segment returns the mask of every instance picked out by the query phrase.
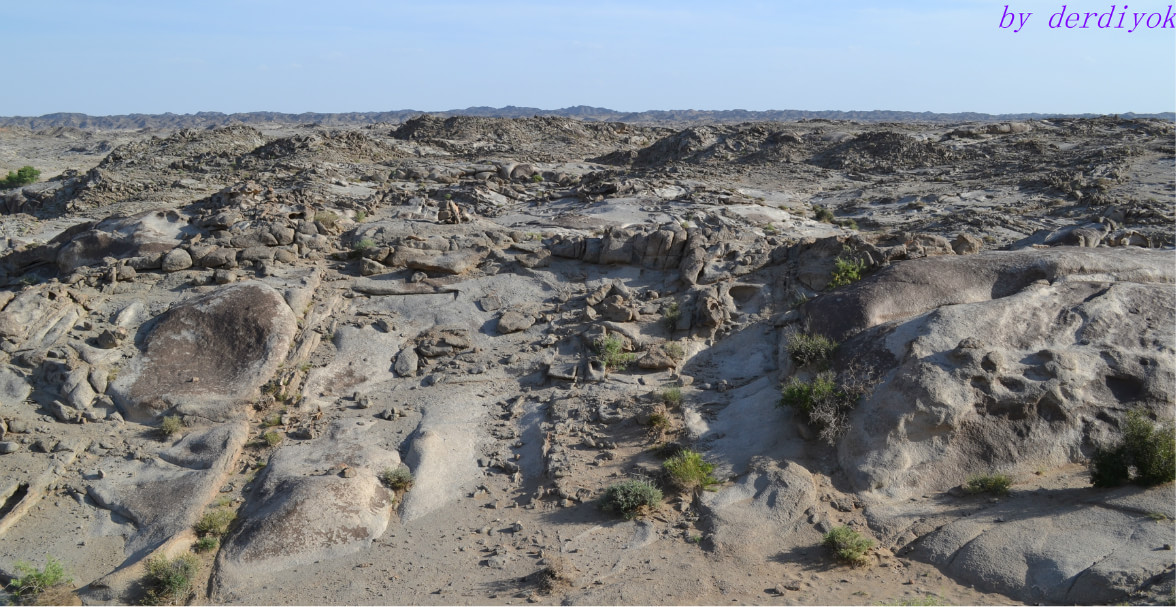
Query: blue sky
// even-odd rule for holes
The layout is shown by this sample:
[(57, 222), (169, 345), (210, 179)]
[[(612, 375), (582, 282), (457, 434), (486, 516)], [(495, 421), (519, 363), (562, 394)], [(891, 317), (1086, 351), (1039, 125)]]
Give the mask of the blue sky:
[[(1176, 30), (1142, 28), (1138, 31), (1048, 28), (1049, 15), (1067, 5), (1067, 11), (1108, 12), (1110, 0), (1041, 1), (765, 2), (628, 1), (544, 2), (514, 0), (409, 2), (268, 0), (113, 2), (49, 0), (34, 3), (0, 0), (5, 18), (0, 24), (0, 49), (11, 74), (0, 96), (0, 115), (40, 115), (53, 112), (105, 114), (217, 111), (342, 112), (516, 105), (551, 109), (583, 104), (627, 111), (654, 109), (763, 109), (1106, 113), (1173, 111), (1176, 107)], [(1033, 12), (1022, 32), (997, 27), (1007, 4), (1013, 12)], [(1130, 0), (1128, 12), (1167, 12), (1169, 3)]]

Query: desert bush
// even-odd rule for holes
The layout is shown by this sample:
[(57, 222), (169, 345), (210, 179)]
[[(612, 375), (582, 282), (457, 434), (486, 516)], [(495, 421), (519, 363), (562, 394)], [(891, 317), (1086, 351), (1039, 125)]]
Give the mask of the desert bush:
[(665, 345), (665, 351), (668, 356), (675, 361), (681, 361), (685, 355), (685, 351), (682, 345), (676, 342), (670, 342)]
[(27, 562), (19, 561), (13, 565), (17, 574), (8, 585), (9, 592), (18, 599), (19, 604), (32, 604), (42, 602), (38, 599), (54, 588), (62, 588), (72, 583), (72, 579), (66, 575), (63, 565), (52, 556), (46, 558), (46, 563), (43, 569), (38, 569)]
[(549, 594), (566, 587), (572, 582), (571, 568), (562, 557), (558, 556), (544, 558), (540, 563), (541, 568), (531, 576), (542, 594)]
[(813, 209), (814, 213), (814, 218), (818, 221), (828, 223), (832, 223), (835, 221), (835, 217), (832, 211), (826, 207), (819, 205), (814, 205)]
[(281, 443), (283, 439), (282, 434), (276, 431), (271, 430), (262, 434), (260, 438), (267, 446), (274, 447)]
[(196, 556), (189, 553), (171, 559), (161, 556), (154, 557), (148, 560), (146, 585), (149, 589), (143, 603), (150, 605), (183, 605), (193, 592), (192, 578), (196, 575), (199, 563)]
[(1145, 414), (1137, 409), (1127, 413), (1120, 442), (1112, 448), (1098, 449), (1091, 459), (1089, 468), (1092, 484), (1097, 487), (1110, 487), (1129, 482), (1145, 486), (1156, 485), (1176, 480), (1176, 428), (1170, 423), (1158, 426), (1149, 420)]
[(968, 479), (963, 488), (966, 493), (971, 494), (977, 494), (984, 493), (996, 495), (1007, 495), (1012, 484), (1012, 478), (1004, 474), (993, 474), (991, 475), (973, 476)]
[(621, 337), (616, 335), (608, 335), (597, 339), (593, 345), (596, 352), (601, 361), (608, 370), (622, 370), (626, 368), (636, 360), (636, 354), (623, 352), (623, 341)]
[(664, 462), (663, 467), (672, 483), (683, 490), (692, 491), (699, 489), (705, 489), (720, 482), (712, 476), (714, 466), (703, 459), (701, 454), (689, 449), (685, 449)]
[(361, 254), (370, 249), (372, 249), (376, 246), (376, 242), (369, 238), (362, 238), (353, 245), (353, 252)]
[(650, 413), (649, 422), (650, 427), (661, 432), (664, 432), (669, 429), (671, 425), (669, 415), (663, 410)]
[(333, 228), (339, 220), (339, 216), (335, 213), (331, 211), (320, 211), (315, 214), (314, 219), (315, 221), (320, 223), (329, 228)]
[(215, 550), (219, 545), (219, 539), (214, 536), (210, 535), (199, 538), (197, 542), (194, 543), (193, 548), (196, 552), (201, 553)]
[(834, 259), (834, 268), (828, 288), (832, 289), (851, 284), (861, 279), (863, 273), (867, 267), (865, 260), (857, 260), (841, 256)]
[(606, 488), (600, 500), (600, 506), (603, 510), (620, 514), (626, 518), (633, 518), (645, 510), (655, 509), (661, 502), (663, 498), (662, 491), (647, 481), (634, 479), (621, 482)]
[(206, 512), (198, 522), (194, 526), (197, 535), (202, 537), (209, 536), (219, 538), (226, 534), (231, 524), (236, 518), (236, 512), (226, 509), (220, 509)]
[(535, 174), (531, 177), (531, 181), (534, 183), (540, 183), (544, 181), (544, 178), (539, 174)]
[(663, 323), (667, 330), (671, 332), (675, 330), (681, 315), (681, 309), (679, 303), (675, 301), (668, 304), (663, 311)]
[(827, 363), (838, 346), (838, 343), (823, 335), (817, 334), (799, 333), (793, 335), (789, 340), (787, 348), (791, 359), (800, 366), (817, 364), (818, 365)]
[(682, 392), (680, 386), (671, 386), (662, 390), (661, 396), (664, 403), (669, 406), (676, 406), (680, 404), (682, 400)]
[(809, 382), (792, 377), (782, 387), (782, 395), (778, 405), (798, 409), (807, 423), (817, 430), (820, 439), (831, 445), (848, 430), (848, 415), (868, 390), (866, 383), (849, 374), (844, 382), (839, 382), (831, 371), (826, 371), (819, 374)]
[(839, 560), (855, 566), (859, 566), (868, 563), (868, 554), (874, 546), (874, 541), (866, 537), (846, 526), (839, 526), (824, 535), (822, 544)]
[(282, 417), (280, 413), (275, 413), (268, 416), (263, 420), (262, 425), (265, 427), (274, 427), (282, 425)]
[(167, 439), (181, 433), (183, 426), (183, 420), (178, 416), (165, 416), (162, 420), (161, 424), (158, 430), (161, 437)]
[(395, 491), (406, 491), (411, 488), (415, 480), (410, 470), (404, 466), (396, 469), (387, 468), (380, 472), (378, 478), (386, 487)]
[(0, 181), (0, 189), (6, 189), (13, 188), (34, 183), (38, 180), (41, 173), (40, 171), (31, 166), (25, 166), (15, 171), (9, 171), (6, 177)]

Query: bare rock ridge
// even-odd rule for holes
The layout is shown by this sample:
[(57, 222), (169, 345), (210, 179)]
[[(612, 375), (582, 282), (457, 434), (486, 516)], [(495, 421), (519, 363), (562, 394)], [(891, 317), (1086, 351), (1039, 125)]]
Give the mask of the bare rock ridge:
[[(235, 124), (315, 124), (327, 126), (351, 126), (380, 123), (401, 122), (424, 113), (442, 116), (470, 116), (490, 118), (520, 118), (536, 116), (559, 116), (580, 120), (643, 123), (675, 123), (694, 122), (707, 123), (765, 121), (794, 121), (807, 119), (850, 120), (869, 122), (909, 121), (946, 122), (1021, 120), (1044, 118), (1049, 114), (1010, 114), (994, 115), (971, 112), (949, 113), (894, 111), (820, 111), (786, 110), (753, 111), (741, 110), (710, 111), (700, 110), (655, 110), (639, 112), (621, 112), (604, 108), (577, 106), (553, 110), (509, 106), (501, 108), (480, 107), (428, 112), (405, 110), (378, 112), (312, 113), (293, 114), (273, 112), (256, 112), (225, 114), (218, 112), (198, 112), (194, 114), (137, 114), (106, 116), (92, 116), (76, 113), (57, 113), (34, 117), (0, 117), (0, 127), (23, 127), (33, 129), (68, 128), (91, 129), (191, 128), (202, 128)], [(1176, 114), (1168, 112), (1156, 114), (1122, 114), (1126, 118), (1159, 118), (1176, 121)], [(1066, 115), (1066, 117), (1092, 117), (1092, 115)]]
[[(198, 563), (187, 601), (229, 604), (593, 604), (949, 602), (961, 604), (1166, 602), (1176, 586), (1174, 483), (1092, 487), (1090, 462), (1143, 425), (1161, 439), (1176, 415), (1176, 128), (1169, 119), (1029, 116), (874, 123), (888, 117), (676, 112), (624, 115), (584, 106), (560, 112), (481, 108), (454, 115), (57, 116), (0, 123), (1, 148), (42, 169), (46, 181), (0, 192), (0, 582), (11, 580), (18, 562), (60, 558), (86, 605), (141, 602), (148, 562), (188, 555)], [(842, 526), (874, 541), (853, 567), (838, 564), (821, 542)], [(602, 497), (624, 481), (644, 501), (619, 514), (602, 508)], [(1121, 472), (1140, 481), (1140, 461)]]

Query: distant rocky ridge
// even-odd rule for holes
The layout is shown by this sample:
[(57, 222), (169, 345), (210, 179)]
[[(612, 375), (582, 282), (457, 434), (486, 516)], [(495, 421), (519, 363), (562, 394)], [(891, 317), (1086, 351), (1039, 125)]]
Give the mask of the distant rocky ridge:
[[(320, 113), (310, 112), (295, 114), (265, 111), (227, 114), (219, 112), (200, 112), (193, 114), (135, 114), (104, 116), (91, 116), (79, 113), (54, 113), (36, 117), (0, 117), (0, 127), (23, 127), (33, 129), (68, 127), (92, 129), (193, 128), (217, 127), (236, 123), (253, 124), (318, 124), (326, 126), (347, 126), (382, 123), (400, 123), (422, 114), (511, 118), (542, 116), (570, 117), (588, 121), (607, 121), (640, 124), (729, 123), (755, 121), (794, 121), (810, 119), (845, 120), (864, 122), (930, 122), (941, 123), (1025, 120), (1059, 117), (1074, 118), (1090, 118), (1097, 114), (1049, 114), (1045, 113), (991, 114), (972, 112), (942, 113), (880, 110), (848, 111), (768, 110), (764, 111), (732, 110), (654, 110), (639, 112), (622, 112), (604, 108), (580, 105), (555, 110), (510, 106), (495, 108), (483, 106), (437, 111), (400, 110), (377, 112)], [(1119, 115), (1125, 119), (1144, 118), (1158, 118), (1176, 121), (1176, 112), (1137, 114), (1131, 112)]]

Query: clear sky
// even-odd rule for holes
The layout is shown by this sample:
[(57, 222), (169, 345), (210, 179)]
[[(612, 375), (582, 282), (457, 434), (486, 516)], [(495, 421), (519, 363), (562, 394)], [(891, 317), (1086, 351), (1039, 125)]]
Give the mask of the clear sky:
[[(1049, 28), (1049, 16), (1059, 10), (1109, 13), (1109, 0), (1036, 1), (912, 0), (884, 3), (850, 1), (698, 2), (690, 0), (474, 1), (277, 0), (197, 1), (0, 0), (0, 54), (6, 59), (8, 76), (0, 93), (0, 115), (36, 116), (54, 112), (106, 114), (218, 111), (342, 112), (408, 109), (429, 110), (512, 105), (552, 109), (582, 104), (632, 112), (653, 109), (710, 109), (895, 110), (943, 112), (1146, 113), (1176, 110), (1176, 28), (1129, 30), (1136, 12), (1167, 14), (1169, 2), (1129, 0), (1123, 29), (1096, 29), (1096, 17), (1083, 29)], [(1032, 12), (1020, 33), (999, 27), (1007, 3), (1011, 12)], [(1113, 20), (1117, 26), (1123, 4), (1116, 2)]]

